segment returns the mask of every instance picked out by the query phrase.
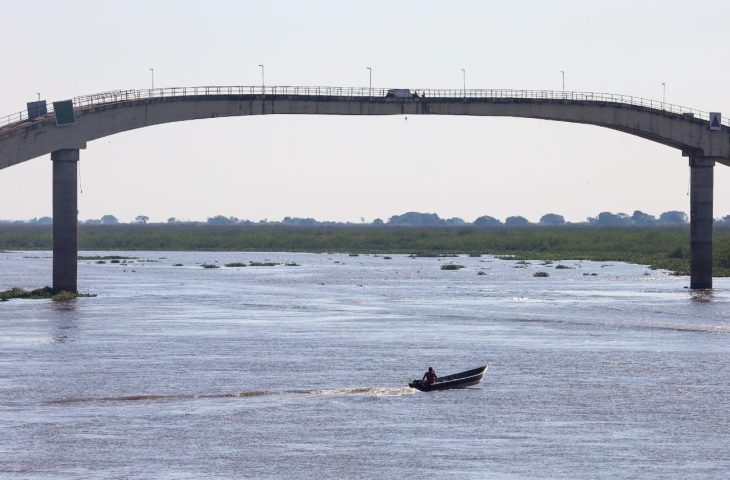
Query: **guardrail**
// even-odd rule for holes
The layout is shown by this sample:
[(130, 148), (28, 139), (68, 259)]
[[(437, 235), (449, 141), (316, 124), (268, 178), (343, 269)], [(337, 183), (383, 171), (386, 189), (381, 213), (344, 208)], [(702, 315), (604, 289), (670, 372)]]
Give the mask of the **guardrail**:
[[(275, 86), (200, 86), (198, 87), (180, 87), (134, 90), (117, 90), (75, 97), (73, 101), (74, 107), (83, 109), (94, 106), (136, 100), (177, 97), (197, 96), (252, 95), (266, 96), (271, 95), (372, 98), (379, 97), (386, 97), (391, 89), (360, 87)], [(414, 97), (448, 99), (530, 99), (602, 102), (644, 107), (681, 115), (686, 114), (709, 122), (709, 113), (696, 109), (644, 98), (618, 94), (589, 92), (534, 90), (488, 89), (412, 89)], [(0, 118), (0, 131), (12, 126), (18, 125), (28, 120), (28, 111), (22, 111)], [(38, 118), (46, 118), (54, 113), (52, 102), (48, 107), (48, 113)], [(722, 124), (730, 127), (730, 118), (723, 118)]]

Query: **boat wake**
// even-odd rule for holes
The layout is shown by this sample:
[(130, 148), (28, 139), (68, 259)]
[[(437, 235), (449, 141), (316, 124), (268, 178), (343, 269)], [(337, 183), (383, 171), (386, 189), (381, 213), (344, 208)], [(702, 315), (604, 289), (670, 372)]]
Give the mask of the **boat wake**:
[(412, 394), (416, 391), (408, 387), (400, 388), (374, 387), (354, 387), (352, 388), (309, 390), (277, 391), (261, 391), (257, 390), (221, 393), (217, 394), (200, 394), (196, 395), (190, 394), (148, 394), (99, 397), (76, 397), (52, 400), (45, 403), (52, 405), (118, 402), (144, 402), (167, 401), (184, 401), (212, 399), (239, 398), (248, 398), (281, 395), (297, 396), (306, 398), (313, 397), (392, 397)]
[(379, 397), (392, 397), (412, 394), (416, 392), (409, 387), (395, 388), (373, 387), (352, 387), (354, 388), (328, 389), (316, 390), (304, 393), (304, 397), (320, 397), (335, 396), (333, 397), (350, 396)]
[(203, 395), (183, 394), (146, 394), (122, 396), (104, 397), (88, 397), (68, 398), (48, 401), (47, 404), (69, 404), (82, 403), (105, 402), (124, 402), (147, 401), (172, 401), (225, 398), (238, 398), (257, 397), (276, 394), (275, 392), (255, 391), (243, 391), (239, 392), (233, 392), (218, 394)]

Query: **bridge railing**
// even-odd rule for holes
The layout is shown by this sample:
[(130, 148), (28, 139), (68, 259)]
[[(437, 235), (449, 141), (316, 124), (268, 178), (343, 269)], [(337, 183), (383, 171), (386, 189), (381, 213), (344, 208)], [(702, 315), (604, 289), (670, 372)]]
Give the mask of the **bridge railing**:
[[(148, 99), (200, 96), (231, 96), (242, 95), (275, 96), (338, 97), (374, 98), (387, 97), (391, 89), (362, 87), (279, 86), (213, 86), (179, 87), (133, 90), (116, 90), (75, 97), (72, 102), (76, 108), (85, 109), (93, 106)], [(512, 99), (598, 102), (637, 106), (688, 116), (709, 121), (709, 112), (646, 98), (610, 93), (538, 90), (484, 89), (411, 89), (413, 97), (447, 99)], [(0, 118), (0, 132), (29, 120), (27, 111), (22, 111)], [(48, 113), (38, 118), (46, 118), (54, 113), (52, 102), (48, 107)], [(722, 120), (723, 125), (730, 126), (730, 117)]]

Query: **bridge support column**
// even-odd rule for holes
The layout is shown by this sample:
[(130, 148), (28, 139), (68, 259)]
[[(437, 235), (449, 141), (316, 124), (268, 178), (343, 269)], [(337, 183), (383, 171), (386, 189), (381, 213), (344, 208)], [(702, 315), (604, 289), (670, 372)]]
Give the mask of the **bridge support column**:
[(77, 264), (78, 248), (77, 243), (78, 223), (77, 172), (79, 157), (79, 149), (62, 149), (51, 152), (51, 158), (53, 165), (53, 290), (77, 292)]
[(690, 229), (691, 257), (690, 264), (691, 274), (690, 289), (707, 289), (712, 288), (712, 244), (713, 222), (713, 191), (714, 159), (700, 156), (689, 155), (690, 171)]

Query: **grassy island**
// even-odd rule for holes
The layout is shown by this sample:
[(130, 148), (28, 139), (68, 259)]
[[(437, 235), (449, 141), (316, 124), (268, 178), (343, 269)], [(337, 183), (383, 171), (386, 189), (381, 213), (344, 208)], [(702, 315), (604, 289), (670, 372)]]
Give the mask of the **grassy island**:
[(8, 301), (12, 299), (50, 299), (54, 301), (62, 301), (74, 299), (80, 297), (94, 297), (97, 295), (91, 294), (87, 294), (65, 291), (58, 291), (48, 286), (30, 291), (15, 287), (4, 291), (0, 291), (0, 302)]
[[(689, 273), (689, 227), (644, 227), (602, 228), (591, 226), (532, 227), (516, 228), (477, 228), (471, 227), (429, 228), (360, 226), (300, 227), (269, 225), (241, 225), (217, 226), (202, 224), (154, 224), (140, 225), (120, 224), (116, 225), (79, 225), (79, 250), (112, 251), (217, 251), (264, 252), (278, 251), (299, 252), (338, 252), (354, 254), (414, 254), (418, 256), (447, 256), (455, 254), (479, 254), (505, 255), (518, 260), (558, 261), (567, 259), (605, 261), (621, 261), (665, 269), (684, 275)], [(52, 246), (51, 226), (0, 224), (0, 250), (50, 250)], [(714, 241), (713, 272), (715, 276), (730, 276), (730, 228), (715, 228)]]

